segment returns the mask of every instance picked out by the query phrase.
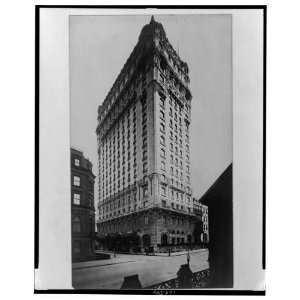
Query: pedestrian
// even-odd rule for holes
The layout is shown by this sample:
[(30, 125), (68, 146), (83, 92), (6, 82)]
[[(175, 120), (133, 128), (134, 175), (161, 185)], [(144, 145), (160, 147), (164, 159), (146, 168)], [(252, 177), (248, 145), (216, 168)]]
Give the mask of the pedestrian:
[(168, 250), (168, 254), (170, 257), (171, 253), (171, 248), (169, 248)]
[(188, 249), (187, 256), (187, 263), (189, 266), (190, 260), (190, 254)]

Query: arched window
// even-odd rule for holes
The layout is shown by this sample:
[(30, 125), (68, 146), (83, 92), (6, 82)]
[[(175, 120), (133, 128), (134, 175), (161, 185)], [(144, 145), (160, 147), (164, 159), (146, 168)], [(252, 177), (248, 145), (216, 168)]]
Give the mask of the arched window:
[(143, 247), (149, 247), (151, 244), (151, 238), (148, 234), (144, 234), (142, 238), (143, 243)]
[(168, 243), (168, 239), (167, 234), (163, 233), (161, 236), (161, 244), (162, 246), (166, 246)]

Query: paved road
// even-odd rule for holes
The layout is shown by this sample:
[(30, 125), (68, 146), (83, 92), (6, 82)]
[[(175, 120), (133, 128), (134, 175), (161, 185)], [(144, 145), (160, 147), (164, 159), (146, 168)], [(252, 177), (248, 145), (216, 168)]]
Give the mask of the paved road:
[[(73, 282), (75, 288), (86, 289), (118, 289), (121, 287), (124, 277), (131, 275), (138, 274), (141, 282), (142, 286), (148, 286), (162, 282), (176, 277), (176, 274), (182, 264), (186, 264), (187, 260), (186, 254), (182, 255), (175, 255), (170, 257), (166, 256), (148, 256), (140, 255), (118, 254), (117, 258), (113, 258), (108, 260), (96, 261), (92, 261), (73, 265)], [(190, 253), (190, 266), (192, 271), (195, 272), (208, 268), (208, 251), (203, 249), (196, 251)]]

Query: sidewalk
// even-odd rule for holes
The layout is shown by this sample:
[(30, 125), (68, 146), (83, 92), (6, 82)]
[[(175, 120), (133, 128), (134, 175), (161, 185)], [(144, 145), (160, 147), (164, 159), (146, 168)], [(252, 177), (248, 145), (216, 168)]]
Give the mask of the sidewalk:
[[(178, 252), (171, 252), (171, 255), (170, 256), (176, 256), (185, 255), (189, 252), (187, 251), (182, 251)], [(191, 254), (196, 253), (209, 251), (208, 250), (207, 248), (202, 248), (204, 249), (200, 249), (190, 250), (189, 253)], [(170, 255), (167, 253), (155, 253), (155, 255), (150, 255), (153, 256), (168, 256)]]
[(131, 262), (135, 262), (135, 260), (129, 259), (125, 257), (115, 257), (117, 258), (112, 257), (111, 259), (97, 260), (82, 262), (74, 263), (72, 264), (72, 268), (73, 270), (78, 269), (83, 269), (97, 267), (111, 265), (125, 263)]
[[(99, 260), (94, 260), (90, 261), (73, 263), (72, 266), (72, 270), (78, 269), (82, 269), (98, 267), (111, 265), (127, 263), (136, 261), (135, 256), (140, 256), (153, 257), (157, 256), (157, 257), (171, 257), (185, 255), (189, 252), (188, 251), (174, 252), (172, 252), (170, 256), (169, 255), (168, 253), (157, 253), (148, 255), (142, 254), (121, 254), (117, 253), (117, 257), (113, 257), (113, 252), (103, 251), (103, 253), (107, 253), (111, 255), (111, 259)], [(195, 249), (197, 250), (193, 250), (189, 251), (190, 255), (194, 254), (195, 253), (205, 252), (208, 250), (206, 249)]]
[[(144, 253), (127, 253), (123, 252), (125, 253), (117, 253), (117, 255), (129, 255), (136, 256), (134, 255), (152, 256), (169, 256), (169, 254), (167, 253), (169, 252), (163, 253), (164, 252), (159, 252), (151, 253), (147, 255)], [(173, 256), (184, 255), (188, 253), (187, 249), (183, 251), (171, 252), (171, 254), (170, 256)], [(189, 252), (191, 255), (193, 253), (204, 252), (208, 251), (208, 248), (203, 248), (199, 249), (191, 250)], [(109, 254), (110, 254), (112, 258), (113, 255), (113, 252), (103, 250), (98, 250), (98, 252)]]

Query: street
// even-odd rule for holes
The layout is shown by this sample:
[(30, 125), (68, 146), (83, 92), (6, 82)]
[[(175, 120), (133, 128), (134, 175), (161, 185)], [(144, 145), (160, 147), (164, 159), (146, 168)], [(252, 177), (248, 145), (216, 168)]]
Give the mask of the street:
[[(149, 286), (175, 278), (180, 266), (187, 263), (187, 257), (186, 253), (172, 253), (172, 256), (161, 255), (153, 256), (122, 254), (117, 254), (117, 257), (106, 260), (99, 260), (73, 264), (73, 287), (79, 289), (119, 289), (123, 282), (124, 276), (138, 274), (141, 283), (143, 287)], [(190, 267), (193, 272), (197, 272), (209, 267), (207, 260), (208, 258), (208, 249), (202, 249), (200, 250), (195, 250), (190, 252)]]

